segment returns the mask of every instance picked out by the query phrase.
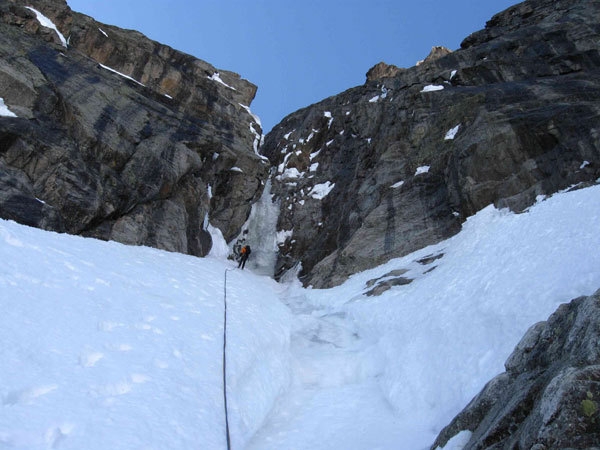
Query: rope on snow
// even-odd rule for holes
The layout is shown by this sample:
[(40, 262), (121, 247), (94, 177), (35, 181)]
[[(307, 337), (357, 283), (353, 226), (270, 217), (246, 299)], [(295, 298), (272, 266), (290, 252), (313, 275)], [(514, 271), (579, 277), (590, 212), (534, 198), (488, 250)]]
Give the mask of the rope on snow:
[(226, 432), (227, 450), (231, 450), (231, 445), (229, 428), (228, 417), (228, 404), (227, 393), (226, 370), (226, 353), (227, 331), (227, 272), (234, 269), (225, 269), (224, 278), (224, 320), (223, 343), (223, 358), (222, 362), (223, 374), (223, 382), (224, 404), (224, 412), (225, 418)]

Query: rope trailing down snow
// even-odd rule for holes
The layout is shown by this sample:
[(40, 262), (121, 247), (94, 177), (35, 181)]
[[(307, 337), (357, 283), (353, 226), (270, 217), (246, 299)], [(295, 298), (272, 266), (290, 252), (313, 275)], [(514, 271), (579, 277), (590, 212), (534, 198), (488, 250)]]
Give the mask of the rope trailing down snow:
[(224, 405), (225, 424), (226, 428), (226, 434), (227, 450), (231, 450), (230, 434), (229, 430), (228, 415), (227, 383), (226, 380), (226, 354), (227, 332), (227, 272), (235, 269), (225, 269), (224, 276), (224, 320), (223, 343), (223, 357), (222, 361), (223, 375), (223, 383)]

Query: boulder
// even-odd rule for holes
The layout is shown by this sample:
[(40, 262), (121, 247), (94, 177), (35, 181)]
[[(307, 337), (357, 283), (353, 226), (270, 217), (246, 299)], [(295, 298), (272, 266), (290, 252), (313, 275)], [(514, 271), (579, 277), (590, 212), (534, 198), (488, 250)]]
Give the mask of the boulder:
[(546, 450), (555, 449), (596, 449), (600, 440), (600, 335), (600, 290), (591, 296), (579, 298), (561, 306), (548, 320), (532, 326), (505, 363), (506, 371), (489, 382), (485, 387), (453, 421), (441, 432), (431, 450), (444, 446), (454, 436), (465, 429), (473, 432), (464, 449), (498, 449), (502, 448)]

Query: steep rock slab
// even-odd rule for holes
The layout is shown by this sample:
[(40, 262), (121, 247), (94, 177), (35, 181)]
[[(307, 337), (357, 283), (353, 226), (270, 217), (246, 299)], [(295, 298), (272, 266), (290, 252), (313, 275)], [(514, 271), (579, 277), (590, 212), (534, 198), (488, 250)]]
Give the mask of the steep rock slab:
[(490, 203), (522, 212), (539, 197), (575, 185), (595, 182), (600, 175), (600, 58), (597, 43), (600, 38), (600, 2), (530, 0), (504, 11), (488, 22), (486, 29), (469, 36), (455, 53), (436, 47), (430, 56), (416, 67), (405, 69), (379, 64), (368, 73), (367, 83), (289, 115), (266, 136), (263, 152), (278, 169), (273, 176), (273, 191), (282, 202), (278, 229), (286, 239), (281, 242), (276, 271), (278, 276), (299, 265), (302, 282), (322, 288), (339, 284), (352, 274), (449, 237), (460, 229), (462, 221)]
[(564, 448), (577, 449), (597, 448), (600, 438), (600, 336), (600, 290), (591, 296), (579, 298), (561, 306), (547, 321), (536, 324), (525, 335), (505, 364), (506, 372), (497, 376), (470, 403), (439, 435), (432, 449), (445, 445), (453, 436), (468, 429), (473, 434), (463, 449), (527, 449), (544, 450)]
[[(248, 110), (257, 88), (234, 73), (217, 70), (209, 64), (150, 40), (139, 33), (97, 23), (89, 17), (72, 12), (63, 0), (19, 1), (0, 4), (0, 95), (17, 117), (0, 117), (0, 217), (46, 229), (149, 246), (196, 255), (205, 255), (211, 248), (211, 239), (206, 229), (206, 217), (230, 240), (237, 234), (248, 216), (252, 202), (260, 197), (269, 166), (256, 152), (261, 132), (259, 121)], [(34, 10), (49, 18), (68, 42), (67, 47), (56, 31), (41, 25)]]

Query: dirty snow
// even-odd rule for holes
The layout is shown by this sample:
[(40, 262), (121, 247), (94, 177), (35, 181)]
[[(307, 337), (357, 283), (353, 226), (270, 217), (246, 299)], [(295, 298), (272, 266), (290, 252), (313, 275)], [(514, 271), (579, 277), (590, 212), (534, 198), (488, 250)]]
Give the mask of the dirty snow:
[(9, 109), (6, 105), (3, 98), (0, 98), (0, 117), (17, 117), (17, 115), (11, 111)]
[(109, 71), (127, 79), (133, 81), (138, 84), (142, 86), (146, 86), (133, 78), (105, 65), (101, 64), (98, 65)]
[(446, 132), (444, 140), (453, 140), (458, 132), (459, 128), (460, 128), (460, 124), (458, 125), (457, 125), (451, 129)]
[(221, 84), (230, 89), (235, 90), (237, 90), (235, 88), (225, 83), (221, 78), (219, 73), (218, 72), (214, 72), (212, 76), (208, 77), (208, 76), (206, 77)]
[(31, 7), (27, 6), (26, 8), (30, 10), (36, 14), (36, 17), (39, 23), (44, 27), (54, 30), (57, 34), (63, 46), (67, 48), (67, 41), (62, 33), (58, 29), (54, 23), (47, 17), (40, 12), (35, 9)]
[(420, 91), (423, 92), (430, 92), (439, 91), (444, 89), (444, 86), (438, 85), (427, 85)]
[(309, 192), (308, 196), (318, 200), (321, 200), (328, 195), (335, 186), (335, 183), (330, 183), (332, 182), (328, 181), (327, 182), (315, 185)]
[(415, 176), (426, 173), (428, 173), (430, 169), (430, 166), (421, 166), (416, 169)]

